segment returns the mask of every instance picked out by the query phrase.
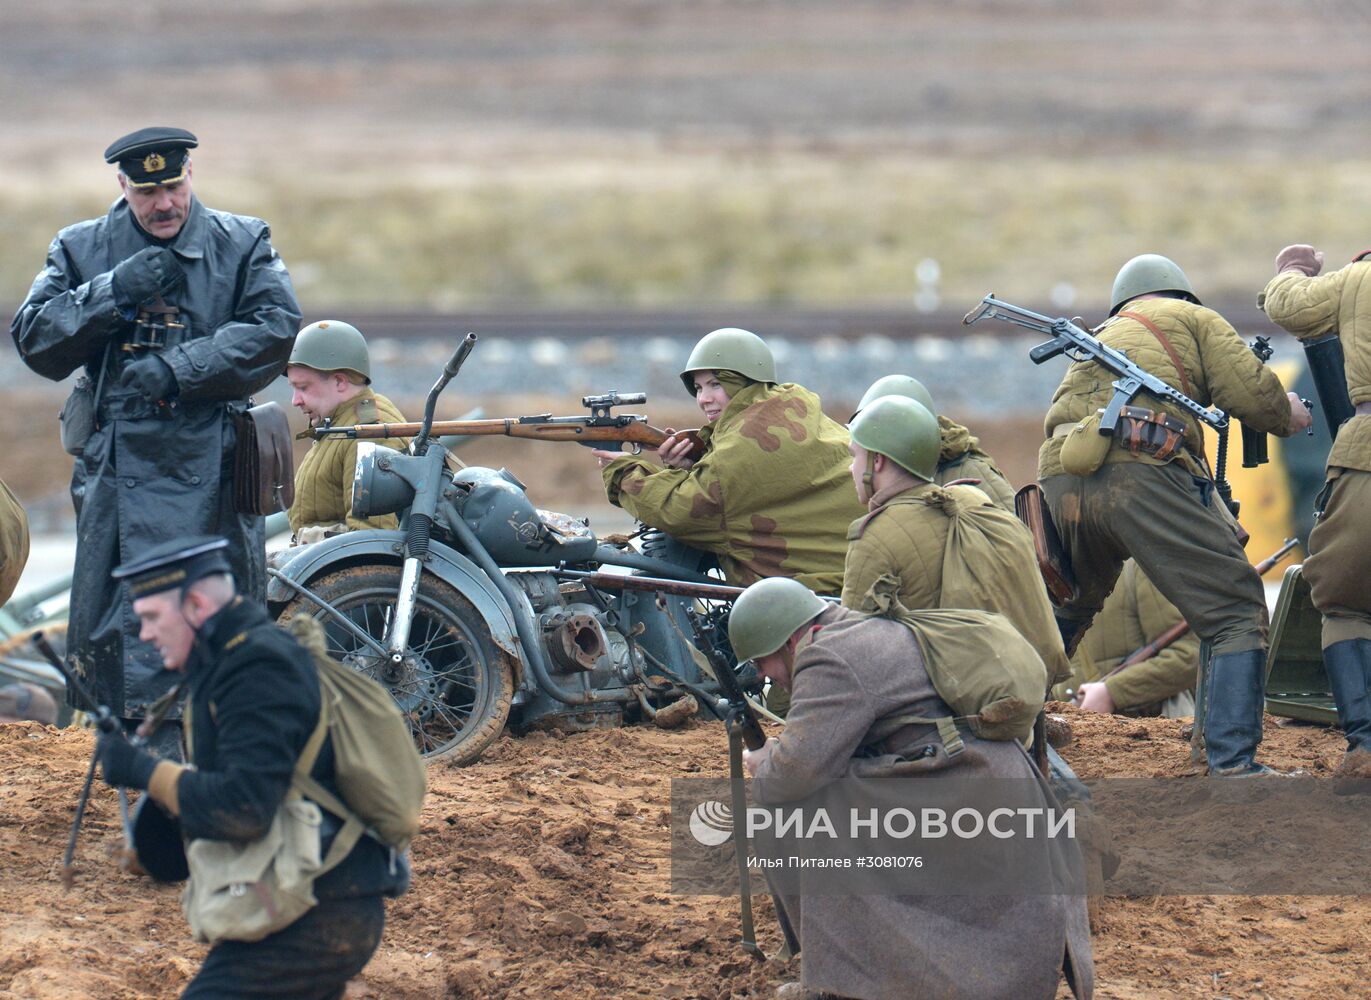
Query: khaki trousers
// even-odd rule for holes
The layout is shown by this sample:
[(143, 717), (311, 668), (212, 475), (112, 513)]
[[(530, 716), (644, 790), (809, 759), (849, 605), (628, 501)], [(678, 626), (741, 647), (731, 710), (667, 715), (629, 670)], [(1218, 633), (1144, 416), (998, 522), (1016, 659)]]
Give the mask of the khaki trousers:
[(1044, 478), (1040, 483), (1080, 587), (1079, 599), (1055, 612), (1060, 619), (1088, 623), (1098, 612), (1115, 585), (1125, 559), (1131, 556), (1167, 599), (1177, 607), (1199, 637), (1210, 643), (1215, 655), (1265, 648), (1268, 616), (1263, 585), (1236, 538), (1232, 522), (1208, 479), (1193, 477), (1176, 462), (1163, 466), (1123, 461), (1105, 465), (1088, 477), (1061, 475)]
[(1309, 556), (1304, 565), (1303, 575), (1310, 584), (1313, 604), (1323, 615), (1322, 643), (1324, 648), (1341, 641), (1353, 639), (1371, 639), (1371, 472), (1331, 467), (1325, 487), (1327, 500), (1309, 539)]

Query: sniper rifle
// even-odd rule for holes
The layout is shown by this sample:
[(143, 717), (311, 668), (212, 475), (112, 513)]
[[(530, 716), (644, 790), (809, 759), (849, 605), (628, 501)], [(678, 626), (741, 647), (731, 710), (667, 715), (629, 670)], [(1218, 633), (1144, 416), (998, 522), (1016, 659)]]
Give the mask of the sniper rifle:
[[(589, 416), (554, 416), (550, 413), (497, 419), (436, 421), (427, 426), (433, 436), (462, 435), (501, 435), (524, 439), (573, 442), (592, 448), (613, 444), (632, 444), (635, 455), (644, 447), (657, 448), (670, 436), (666, 431), (649, 424), (646, 417), (638, 414), (614, 414), (612, 407), (646, 403), (646, 393), (612, 393), (584, 396), (581, 403), (592, 411)], [(310, 430), (309, 434), (317, 440), (336, 436), (355, 440), (413, 437), (425, 428), (422, 422), (334, 426), (326, 423)], [(675, 432), (690, 439), (692, 446), (687, 456), (692, 462), (703, 454), (705, 446), (695, 429)]]

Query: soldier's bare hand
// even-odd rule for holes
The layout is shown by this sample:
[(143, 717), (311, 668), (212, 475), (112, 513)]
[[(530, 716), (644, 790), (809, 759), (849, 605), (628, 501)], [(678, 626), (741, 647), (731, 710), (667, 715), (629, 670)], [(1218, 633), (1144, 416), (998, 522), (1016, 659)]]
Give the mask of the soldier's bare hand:
[(1312, 415), (1300, 397), (1294, 391), (1286, 394), (1290, 400), (1291, 416), (1290, 435), (1294, 434), (1307, 429), (1312, 425)]
[(694, 461), (688, 457), (692, 449), (693, 443), (688, 435), (678, 435), (675, 429), (669, 427), (664, 429), (668, 436), (657, 450), (658, 457), (668, 467), (687, 470), (693, 467)]
[(779, 742), (776, 737), (770, 737), (762, 748), (755, 751), (743, 750), (743, 764), (749, 775), (753, 775), (757, 770), (769, 757)]
[(599, 468), (603, 469), (616, 459), (622, 457), (623, 453), (618, 451), (613, 451), (601, 449), (592, 449), (592, 454), (596, 457)]
[(1079, 706), (1082, 710), (1106, 714), (1112, 713), (1116, 706), (1104, 682), (1089, 682), (1081, 685), (1077, 695)]

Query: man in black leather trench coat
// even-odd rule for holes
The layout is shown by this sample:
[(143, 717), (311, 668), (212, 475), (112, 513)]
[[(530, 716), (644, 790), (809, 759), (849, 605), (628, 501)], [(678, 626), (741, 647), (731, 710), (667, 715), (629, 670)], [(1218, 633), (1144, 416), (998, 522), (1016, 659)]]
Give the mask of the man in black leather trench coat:
[(198, 140), (186, 130), (157, 127), (126, 135), (106, 149), (106, 161), (118, 164), (122, 196), (104, 216), (61, 229), (49, 248), (47, 261), (11, 324), (11, 334), (25, 364), (47, 379), (62, 380), (84, 366), (87, 390), (95, 396), (93, 428), (64, 427), (64, 443), (75, 458), (71, 490), (78, 532), (68, 643), (71, 664), (115, 714), (132, 721), (145, 716), (148, 705), (173, 684), (154, 649), (138, 639), (139, 626), (125, 588), (111, 583), (112, 568), (171, 535), (210, 534), (228, 538), (231, 569), (246, 597), (261, 600), (266, 585), (263, 518), (235, 512), (233, 505), (234, 414), (284, 370), (301, 316), (285, 266), (271, 244), (267, 223), (207, 208), (193, 196), (190, 152)]

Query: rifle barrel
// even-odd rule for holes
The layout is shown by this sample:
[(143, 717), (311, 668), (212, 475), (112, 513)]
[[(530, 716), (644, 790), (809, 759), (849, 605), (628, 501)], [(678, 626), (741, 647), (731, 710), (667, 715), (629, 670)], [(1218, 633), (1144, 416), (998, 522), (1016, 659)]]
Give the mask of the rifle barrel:
[(561, 578), (581, 581), (592, 586), (612, 590), (630, 590), (662, 593), (680, 596), (714, 600), (733, 600), (742, 594), (743, 588), (721, 585), (698, 584), (655, 577), (570, 570), (555, 570), (552, 575)]

